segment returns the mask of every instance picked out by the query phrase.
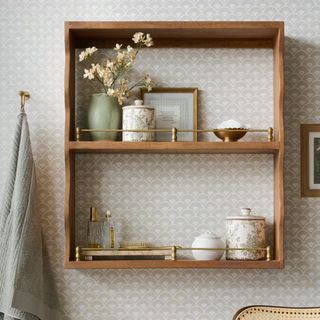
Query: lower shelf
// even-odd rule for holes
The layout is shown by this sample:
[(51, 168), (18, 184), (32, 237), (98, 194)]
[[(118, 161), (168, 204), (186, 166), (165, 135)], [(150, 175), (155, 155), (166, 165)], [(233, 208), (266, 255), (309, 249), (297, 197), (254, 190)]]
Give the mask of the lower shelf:
[(174, 260), (176, 261), (168, 260), (132, 260), (128, 261), (124, 260), (112, 261), (102, 261), (97, 260), (95, 261), (67, 261), (64, 266), (68, 269), (117, 269), (140, 268), (213, 268), (236, 269), (282, 269), (284, 266), (283, 261), (277, 260), (265, 261), (242, 261), (222, 260), (216, 261), (182, 260)]

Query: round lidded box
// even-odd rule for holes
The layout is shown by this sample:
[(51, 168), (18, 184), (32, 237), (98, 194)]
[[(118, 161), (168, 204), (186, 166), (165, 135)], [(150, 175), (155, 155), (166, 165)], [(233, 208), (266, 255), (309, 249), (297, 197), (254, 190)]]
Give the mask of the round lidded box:
[[(226, 220), (226, 244), (227, 248), (265, 248), (266, 244), (265, 239), (265, 218), (260, 216), (255, 216), (251, 215), (251, 208), (241, 208), (241, 215), (237, 216), (227, 217)], [(231, 250), (226, 250), (226, 259), (231, 260), (256, 260), (265, 259), (265, 251)]]
[[(150, 130), (155, 129), (155, 121), (154, 108), (143, 105), (143, 100), (135, 100), (135, 105), (131, 106), (127, 106), (123, 107), (123, 130)], [(153, 132), (128, 132), (124, 131), (122, 137), (123, 137), (122, 141), (135, 142), (154, 141), (155, 133)]]
[[(224, 248), (224, 243), (221, 239), (221, 238), (209, 231), (207, 231), (199, 236), (195, 238), (195, 239), (192, 244), (192, 248), (208, 248), (215, 249), (213, 248), (219, 249)], [(222, 250), (193, 250), (192, 253), (195, 259), (198, 260), (220, 260), (223, 255), (224, 251)]]

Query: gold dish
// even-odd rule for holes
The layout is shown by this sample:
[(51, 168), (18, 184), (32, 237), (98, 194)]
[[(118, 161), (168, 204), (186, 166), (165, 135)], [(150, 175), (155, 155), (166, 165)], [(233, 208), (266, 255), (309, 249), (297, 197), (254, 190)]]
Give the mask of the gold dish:
[(220, 129), (217, 131), (213, 131), (214, 133), (217, 137), (225, 142), (233, 142), (237, 141), (243, 137), (248, 131), (248, 129), (244, 128), (226, 128), (224, 129)]

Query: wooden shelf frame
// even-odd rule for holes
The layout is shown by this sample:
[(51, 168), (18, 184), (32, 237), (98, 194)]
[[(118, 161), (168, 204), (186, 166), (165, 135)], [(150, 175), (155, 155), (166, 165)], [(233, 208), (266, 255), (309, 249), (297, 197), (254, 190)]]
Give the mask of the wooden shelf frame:
[(95, 260), (93, 261), (69, 261), (65, 263), (65, 268), (72, 269), (109, 269), (150, 268), (209, 268), (232, 269), (278, 269), (283, 267), (282, 261), (273, 260), (271, 261), (243, 261), (221, 260), (217, 261), (193, 260), (140, 260)]
[(274, 153), (274, 154), (279, 152), (280, 146), (279, 142), (230, 142), (226, 143), (222, 142), (143, 142), (99, 141), (85, 141), (75, 142), (71, 141), (69, 144), (69, 150), (78, 153), (161, 153), (190, 154), (195, 153), (202, 154), (219, 153), (238, 154), (253, 153), (251, 154), (259, 153), (263, 154)]
[[(65, 119), (65, 166), (66, 170), (65, 199), (65, 255), (64, 264), (66, 268), (84, 269), (97, 268), (215, 268), (250, 268), (265, 269), (284, 268), (283, 241), (284, 200), (283, 187), (284, 141), (283, 108), (284, 86), (283, 64), (284, 48), (284, 23), (280, 21), (236, 22), (186, 22), (154, 22), (65, 22)], [(167, 261), (79, 261), (75, 261), (75, 153), (99, 153), (231, 153), (273, 154), (274, 160), (274, 244), (272, 261), (197, 261), (189, 260)], [(184, 48), (273, 48), (273, 68), (274, 121), (273, 125), (274, 133), (274, 142), (237, 142), (233, 143), (213, 142), (155, 142), (137, 143), (94, 141), (83, 141), (77, 142), (75, 138), (75, 49), (90, 46), (101, 48), (114, 47), (114, 41), (129, 45), (133, 33), (138, 31), (150, 33), (155, 41), (155, 48), (165, 48), (169, 47)]]

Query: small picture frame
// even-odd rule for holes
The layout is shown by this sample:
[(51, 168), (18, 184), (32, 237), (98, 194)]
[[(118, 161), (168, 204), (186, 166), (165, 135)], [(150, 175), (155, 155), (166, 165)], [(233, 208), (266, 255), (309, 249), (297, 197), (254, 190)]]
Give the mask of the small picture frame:
[(301, 197), (320, 197), (320, 124), (301, 124), (300, 131), (300, 141), (301, 163)]
[[(141, 97), (144, 102), (144, 105), (153, 107), (155, 110), (156, 129), (170, 129), (174, 128), (188, 130), (197, 130), (198, 98), (198, 88), (154, 88), (149, 92), (145, 89), (141, 89)], [(178, 132), (177, 137), (177, 141), (197, 141), (197, 132)], [(171, 133), (167, 132), (161, 133), (156, 132), (156, 141), (171, 141)]]

